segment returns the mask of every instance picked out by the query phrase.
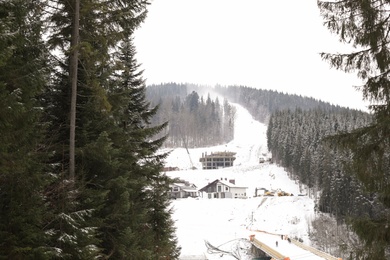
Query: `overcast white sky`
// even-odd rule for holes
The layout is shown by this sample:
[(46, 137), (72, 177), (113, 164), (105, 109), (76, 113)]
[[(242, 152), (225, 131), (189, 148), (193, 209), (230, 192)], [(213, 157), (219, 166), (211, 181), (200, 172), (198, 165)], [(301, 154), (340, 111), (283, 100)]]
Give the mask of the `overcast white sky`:
[(137, 50), (137, 59), (141, 66), (148, 84), (156, 84), (170, 82), (215, 85), (243, 85), (256, 88), (269, 89), (312, 97), (351, 108), (365, 109), (367, 104), (363, 103), (361, 92), (354, 90), (353, 85), (361, 85), (361, 81), (353, 75), (331, 69), (327, 62), (320, 60), (319, 51), (344, 52), (349, 48), (340, 44), (335, 36), (330, 34), (323, 25), (315, 0), (152, 0), (147, 18), (135, 35), (135, 42)]

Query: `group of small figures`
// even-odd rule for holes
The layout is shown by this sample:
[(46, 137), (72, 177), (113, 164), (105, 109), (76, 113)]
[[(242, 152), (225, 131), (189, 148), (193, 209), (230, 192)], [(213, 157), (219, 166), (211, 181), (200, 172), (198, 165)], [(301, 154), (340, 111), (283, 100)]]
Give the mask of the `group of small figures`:
[[(287, 240), (290, 244), (291, 243), (291, 239), (286, 235), (281, 235), (281, 239), (283, 240)], [(276, 247), (278, 247), (278, 241), (276, 241)]]

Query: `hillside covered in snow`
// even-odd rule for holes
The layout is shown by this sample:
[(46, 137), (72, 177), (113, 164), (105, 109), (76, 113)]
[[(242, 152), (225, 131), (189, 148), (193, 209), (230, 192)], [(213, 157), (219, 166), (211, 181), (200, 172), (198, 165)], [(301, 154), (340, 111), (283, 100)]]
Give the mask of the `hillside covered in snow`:
[[(247, 188), (247, 199), (208, 199), (206, 193), (201, 193), (199, 197), (173, 200), (172, 205), (174, 212), (172, 217), (176, 224), (178, 242), (182, 249), (181, 254), (182, 259), (190, 258), (190, 256), (203, 256), (207, 259), (238, 259), (228, 254), (213, 254), (206, 246), (206, 242), (230, 252), (238, 250), (233, 248), (239, 246), (240, 239), (249, 239), (252, 230), (260, 230), (269, 232), (273, 234), (284, 235), (302, 240), (310, 245), (309, 237), (310, 223), (315, 216), (314, 201), (305, 195), (307, 191), (295, 181), (290, 179), (287, 172), (282, 168), (270, 162), (259, 163), (259, 157), (268, 157), (266, 134), (266, 125), (254, 120), (247, 110), (234, 103), (237, 110), (235, 119), (234, 140), (224, 145), (191, 149), (180, 148), (171, 150), (165, 165), (173, 168), (178, 167), (178, 171), (168, 171), (167, 175), (174, 178), (179, 178), (194, 184), (200, 189), (217, 179), (228, 180), (235, 180), (236, 185)], [(236, 159), (233, 167), (211, 170), (202, 170), (202, 166), (199, 160), (204, 153), (220, 152), (227, 151), (236, 153)], [(274, 191), (283, 191), (294, 195), (292, 196), (255, 196), (255, 189)], [(249, 255), (242, 253), (240, 259), (252, 259)], [(280, 237), (276, 236), (270, 243), (274, 244)]]

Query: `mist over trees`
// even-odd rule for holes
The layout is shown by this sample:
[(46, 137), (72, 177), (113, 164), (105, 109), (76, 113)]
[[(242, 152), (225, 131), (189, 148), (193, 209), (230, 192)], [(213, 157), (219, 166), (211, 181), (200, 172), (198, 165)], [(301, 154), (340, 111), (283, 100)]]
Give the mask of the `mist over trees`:
[(169, 136), (163, 144), (168, 147), (185, 147), (189, 148), (216, 145), (226, 143), (232, 140), (234, 135), (235, 108), (228, 103), (227, 98), (220, 101), (217, 97), (214, 101), (209, 94), (203, 96), (202, 93), (207, 93), (212, 90), (210, 87), (187, 84), (183, 84), (169, 83), (170, 84), (152, 85), (147, 87), (147, 97), (153, 105), (159, 105), (159, 110), (151, 122), (155, 124), (161, 124), (164, 122), (169, 122), (168, 126), (160, 134)]
[[(367, 192), (363, 184), (355, 175), (351, 174), (351, 161), (353, 154), (339, 146), (339, 141), (335, 140), (335, 136), (342, 136), (368, 126), (375, 120), (374, 115), (361, 111), (335, 106), (309, 98), (246, 87), (230, 86), (228, 87), (219, 87), (219, 93), (224, 93), (229, 97), (249, 110), (254, 118), (262, 119), (267, 125), (267, 145), (272, 154), (272, 161), (285, 168), (291, 177), (309, 189), (309, 196), (315, 199), (318, 212), (326, 213), (328, 215), (319, 215), (320, 219), (315, 221), (312, 232), (313, 238), (323, 250), (341, 256), (346, 259), (354, 259), (367, 254), (362, 237), (356, 235), (359, 234), (350, 228), (352, 218), (381, 219), (387, 216), (387, 211), (380, 198), (374, 193)], [(333, 231), (328, 226), (333, 218), (337, 225)], [(329, 230), (329, 232), (322, 232), (315, 228)], [(390, 160), (381, 162), (389, 164)], [(340, 239), (335, 239), (330, 236), (336, 236)], [(343, 231), (348, 233), (338, 234)]]
[(358, 111), (345, 109), (329, 110), (305, 110), (297, 109), (292, 111), (286, 110), (275, 112), (270, 119), (267, 132), (268, 146), (273, 155), (273, 160), (284, 167), (293, 178), (308, 186), (311, 192), (310, 196), (314, 197), (320, 194), (318, 198), (318, 209), (323, 212), (331, 213), (340, 220), (353, 215), (358, 216), (370, 212), (374, 213), (374, 203), (367, 203), (373, 200), (364, 195), (361, 183), (353, 176), (346, 173), (345, 165), (350, 161), (350, 154), (340, 149), (325, 138), (332, 135), (348, 132), (367, 125), (373, 120), (369, 114)]
[[(267, 133), (268, 147), (272, 154), (272, 161), (286, 168), (292, 178), (309, 188), (309, 195), (315, 199), (318, 212), (326, 213), (328, 215), (320, 215), (321, 219), (316, 220), (312, 234), (319, 247), (330, 253), (336, 253), (346, 259), (355, 259), (359, 257), (368, 257), (374, 250), (378, 250), (379, 254), (387, 254), (385, 243), (380, 243), (367, 250), (365, 235), (360, 233), (356, 225), (363, 231), (365, 222), (382, 222), (388, 218), (389, 214), (379, 189), (370, 191), (356, 174), (358, 169), (354, 164), (354, 159), (356, 155), (345, 142), (346, 138), (350, 140), (360, 133), (362, 129), (369, 129), (377, 120), (375, 115), (360, 111), (336, 106), (309, 98), (241, 86), (230, 86), (226, 87), (218, 86), (215, 90), (229, 97), (229, 100), (239, 103), (250, 111), (253, 117), (261, 120), (268, 125)], [(369, 163), (375, 169), (379, 168), (390, 172), (390, 160), (385, 159), (389, 152), (388, 145), (381, 160), (376, 154)], [(325, 233), (315, 229), (328, 228), (325, 221), (321, 225), (321, 220), (332, 216), (337, 224), (336, 229)], [(380, 233), (372, 234), (371, 239), (379, 235), (382, 239), (386, 239), (386, 227)], [(360, 153), (364, 152), (365, 141), (361, 145)], [(385, 190), (386, 181), (381, 181), (382, 186)], [(332, 238), (335, 234), (339, 239)], [(343, 231), (348, 233), (338, 234)]]
[[(159, 105), (159, 110), (152, 122), (156, 124), (160, 124), (164, 122), (169, 122), (168, 127), (162, 131), (162, 134), (169, 135), (164, 145), (168, 147), (194, 147), (215, 145), (231, 141), (234, 135), (234, 118), (235, 114), (234, 107), (228, 104), (230, 102), (237, 103), (248, 109), (255, 119), (267, 124), (271, 113), (278, 110), (300, 108), (304, 109), (325, 108), (339, 108), (328, 103), (311, 98), (277, 92), (277, 91), (259, 89), (243, 86), (222, 86), (218, 85), (213, 87), (188, 83), (182, 84), (172, 82), (158, 85), (151, 85), (147, 87), (147, 98), (154, 105)], [(223, 100), (210, 98), (210, 93), (217, 93)]]
[[(341, 121), (337, 118), (336, 123), (328, 121), (331, 117), (323, 103), (312, 107), (301, 98), (302, 103), (293, 103), (287, 95), (283, 103), (275, 103), (275, 99), (270, 98), (272, 92), (255, 90), (244, 87), (234, 87), (222, 88), (226, 93), (228, 88), (233, 88), (235, 93), (230, 98), (248, 109), (254, 117), (263, 122), (267, 122), (267, 112), (275, 113), (269, 127), (269, 147), (276, 151), (275, 159), (298, 175), (300, 180), (312, 187), (321, 191), (320, 210), (331, 213), (348, 222), (364, 243), (364, 247), (350, 251), (349, 259), (387, 259), (390, 254), (390, 150), (390, 88), (389, 13), (389, 1), (359, 1), (349, 0), (345, 1), (318, 1), (318, 5), (326, 27), (339, 36), (340, 41), (356, 47), (349, 53), (322, 53), (321, 57), (333, 67), (342, 71), (355, 73), (364, 81), (363, 85), (357, 87), (362, 93), (363, 99), (372, 103), (369, 107), (373, 117), (364, 124), (348, 115), (345, 120), (352, 120), (349, 126), (340, 128)], [(303, 137), (312, 139), (303, 141), (310, 145), (297, 157), (297, 152), (303, 150), (298, 146), (302, 143), (302, 131), (306, 133), (308, 126), (304, 124), (293, 132), (279, 136), (283, 132), (283, 128), (290, 128), (289, 124), (297, 125), (296, 121), (300, 112), (296, 108), (304, 110), (311, 109), (311, 113), (321, 116), (329, 124), (327, 129), (320, 123), (314, 128), (314, 116), (309, 114), (313, 122), (306, 122), (316, 134)], [(311, 172), (327, 165), (321, 170), (323, 176)], [(356, 205), (356, 210), (350, 209), (349, 205)], [(277, 117), (278, 129), (273, 126)]]
[[(205, 86), (173, 84), (146, 87), (139, 65), (135, 58), (136, 51), (133, 44), (134, 31), (146, 18), (148, 1), (116, 1), (104, 2), (96, 0), (72, 1), (45, 1), (17, 0), (0, 1), (0, 259), (157, 259), (161, 257), (177, 259), (180, 254), (169, 209), (168, 188), (171, 180), (161, 173), (166, 154), (157, 155), (156, 151), (164, 145), (192, 147), (220, 144), (233, 139), (235, 110), (226, 100), (243, 105), (258, 120), (268, 124), (268, 146), (274, 155), (273, 160), (288, 169), (290, 175), (309, 187), (312, 196), (318, 196), (318, 210), (335, 216), (337, 221), (351, 224), (354, 231), (364, 243), (364, 247), (346, 248), (352, 259), (386, 259), (390, 254), (390, 102), (389, 1), (364, 1), (318, 2), (328, 28), (340, 36), (341, 41), (351, 43), (361, 49), (351, 54), (321, 54), (336, 69), (356, 72), (366, 83), (360, 88), (365, 99), (372, 102), (371, 114), (342, 108), (309, 98), (240, 86), (216, 87), (212, 89), (227, 99), (215, 100), (204, 94)], [(70, 136), (74, 129), (74, 141)]]
[(270, 114), (277, 110), (294, 109), (298, 107), (302, 109), (327, 108), (331, 107), (331, 104), (312, 98), (293, 95), (271, 90), (260, 89), (256, 89), (252, 87), (242, 86), (222, 86), (218, 85), (213, 89), (215, 91), (232, 102), (237, 103), (245, 107), (253, 115), (255, 119), (267, 124)]

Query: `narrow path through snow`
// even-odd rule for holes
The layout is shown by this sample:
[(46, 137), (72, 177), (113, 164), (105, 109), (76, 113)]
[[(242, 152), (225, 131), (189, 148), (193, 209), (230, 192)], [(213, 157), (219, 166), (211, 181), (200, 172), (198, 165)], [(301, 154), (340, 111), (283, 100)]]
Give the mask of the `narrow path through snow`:
[[(168, 176), (181, 178), (194, 184), (200, 189), (216, 179), (234, 179), (238, 186), (247, 187), (247, 193), (248, 199), (215, 199), (197, 198), (180, 199), (172, 201), (172, 206), (174, 210), (173, 217), (177, 229), (176, 233), (183, 257), (190, 255), (203, 255), (210, 259), (235, 259), (230, 256), (222, 255), (208, 254), (204, 241), (208, 241), (216, 247), (229, 241), (240, 238), (248, 238), (253, 232), (247, 229), (262, 230), (272, 233), (289, 235), (291, 237), (299, 237), (308, 243), (308, 231), (311, 220), (314, 216), (314, 201), (305, 196), (277, 197), (254, 197), (256, 188), (264, 188), (268, 190), (274, 190), (279, 189), (296, 195), (301, 192), (298, 184), (289, 178), (284, 169), (269, 163), (260, 164), (258, 160), (261, 155), (267, 152), (266, 126), (252, 118), (248, 111), (239, 105), (233, 104), (237, 110), (235, 122), (235, 131), (234, 140), (225, 145), (193, 149), (189, 149), (189, 156), (184, 148), (174, 149), (166, 160), (166, 165), (180, 168), (180, 171), (167, 172)], [(214, 170), (201, 170), (199, 159), (204, 152), (210, 153), (217, 151), (229, 151), (236, 152), (236, 160), (233, 167)], [(305, 257), (292, 259), (322, 259), (308, 255), (307, 251), (302, 252), (300, 248), (296, 251), (281, 242), (279, 249), (285, 248), (287, 254)], [(270, 245), (275, 247), (275, 237), (262, 238), (268, 241)], [(250, 259), (252, 257), (242, 255), (241, 260)], [(197, 169), (191, 170), (191, 161)], [(236, 250), (231, 247), (226, 250)]]

